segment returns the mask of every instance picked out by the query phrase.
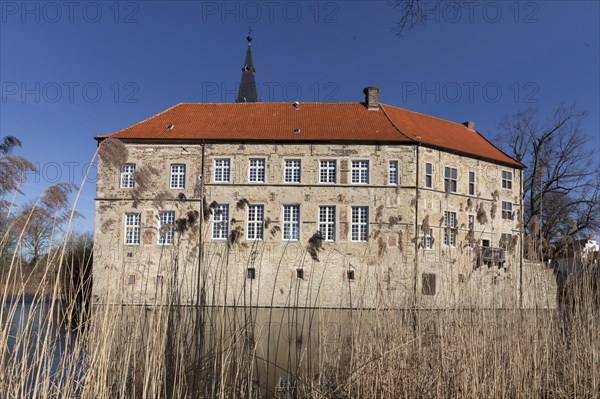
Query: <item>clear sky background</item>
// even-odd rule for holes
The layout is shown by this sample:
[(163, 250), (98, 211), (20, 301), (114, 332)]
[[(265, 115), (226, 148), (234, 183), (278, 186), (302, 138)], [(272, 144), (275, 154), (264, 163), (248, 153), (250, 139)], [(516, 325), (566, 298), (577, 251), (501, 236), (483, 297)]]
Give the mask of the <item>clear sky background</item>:
[[(574, 104), (590, 113), (583, 128), (600, 150), (600, 1), (468, 1), (462, 10), (449, 6), (436, 9), (432, 20), (398, 38), (392, 30), (400, 12), (385, 1), (70, 1), (30, 2), (0, 0), (0, 135), (15, 135), (23, 141), (24, 149), (16, 151), (38, 165), (39, 173), (27, 175), (24, 191), (29, 196), (37, 195), (48, 185), (65, 180), (79, 184), (96, 148), (95, 135), (110, 133), (135, 123), (180, 102), (234, 102), (246, 48), (248, 25), (253, 26), (253, 50), (259, 96), (262, 101), (363, 101), (362, 89), (370, 84), (381, 87), (381, 102), (459, 122), (474, 120), (479, 131), (492, 138), (502, 117), (533, 106), (546, 116), (561, 103)], [(78, 209), (85, 217), (77, 222), (77, 229), (93, 230), (95, 170), (85, 185)]]

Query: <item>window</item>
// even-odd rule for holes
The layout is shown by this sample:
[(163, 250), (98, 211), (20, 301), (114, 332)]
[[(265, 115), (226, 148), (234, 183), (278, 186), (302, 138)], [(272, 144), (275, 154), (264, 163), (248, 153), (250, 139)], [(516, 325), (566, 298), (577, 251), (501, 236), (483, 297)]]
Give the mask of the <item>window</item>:
[(395, 185), (399, 184), (399, 178), (398, 161), (390, 161), (389, 164), (389, 168), (388, 181), (390, 185)]
[(156, 278), (156, 285), (158, 286), (162, 286), (163, 282), (163, 276), (161, 275), (157, 275)]
[(457, 168), (445, 167), (444, 174), (444, 190), (447, 192), (453, 192), (453, 193), (457, 192)]
[(214, 182), (230, 182), (230, 159), (215, 159), (214, 164), (215, 168), (214, 169)]
[(159, 213), (159, 232), (158, 243), (161, 245), (169, 245), (173, 244), (174, 222), (174, 211), (165, 211)]
[(474, 215), (470, 215), (472, 214), (468, 215), (468, 230), (474, 230), (474, 219), (475, 219)]
[(136, 280), (136, 276), (134, 275), (129, 275), (128, 278), (128, 284), (131, 285), (135, 285)]
[(300, 183), (300, 179), (301, 161), (299, 160), (285, 160), (284, 173), (284, 181), (287, 183)]
[(336, 160), (321, 160), (320, 163), (320, 168), (319, 183), (336, 183)]
[(444, 214), (444, 244), (451, 246), (456, 246), (456, 213), (447, 211)]
[(499, 244), (500, 247), (506, 250), (508, 250), (512, 240), (512, 235), (508, 233), (503, 233), (502, 232), (501, 237)]
[(259, 182), (263, 183), (265, 180), (265, 159), (260, 159), (254, 158), (249, 160), (249, 182)]
[(432, 188), (433, 178), (433, 168), (431, 163), (426, 163), (425, 166), (425, 187), (428, 188)]
[(512, 203), (504, 201), (502, 201), (502, 219), (512, 220), (513, 219), (512, 212)]
[(355, 279), (355, 275), (354, 270), (347, 270), (346, 276), (348, 280), (353, 280)]
[(468, 189), (469, 195), (475, 195), (475, 172), (469, 172), (469, 185)]
[(505, 189), (512, 189), (512, 172), (508, 171), (502, 171), (502, 188)]
[(129, 245), (140, 245), (140, 227), (141, 215), (138, 213), (127, 213), (125, 220), (125, 243)]
[(422, 294), (425, 295), (435, 295), (436, 293), (436, 275), (432, 273), (423, 273), (422, 276)]
[(283, 208), (283, 240), (299, 240), (299, 205), (285, 205)]
[(426, 233), (422, 233), (421, 238), (421, 247), (425, 250), (429, 250), (433, 249), (433, 242), (432, 229), (428, 229), (430, 230)]
[(226, 204), (218, 204), (213, 207), (212, 238), (215, 239), (228, 239), (228, 228), (229, 206)]
[(304, 274), (303, 269), (299, 269), (301, 268), (297, 269), (296, 270), (296, 275), (297, 279), (304, 279)]
[(335, 206), (319, 206), (319, 230), (322, 236), (324, 241), (335, 241)]
[(182, 164), (171, 164), (171, 168), (170, 189), (185, 189), (185, 176), (186, 166)]
[(136, 164), (129, 163), (124, 165), (123, 166), (121, 172), (120, 187), (123, 188), (134, 188), (134, 176)]
[(351, 161), (351, 169), (352, 183), (363, 184), (368, 184), (369, 180), (368, 181), (369, 167), (369, 161)]
[(247, 268), (247, 278), (250, 279), (255, 279), (256, 277), (256, 271), (254, 267), (251, 267)]
[(351, 241), (367, 241), (368, 237), (368, 207), (351, 207)]
[(263, 231), (264, 209), (264, 205), (249, 205), (248, 210), (248, 215), (247, 238), (250, 240), (263, 240)]

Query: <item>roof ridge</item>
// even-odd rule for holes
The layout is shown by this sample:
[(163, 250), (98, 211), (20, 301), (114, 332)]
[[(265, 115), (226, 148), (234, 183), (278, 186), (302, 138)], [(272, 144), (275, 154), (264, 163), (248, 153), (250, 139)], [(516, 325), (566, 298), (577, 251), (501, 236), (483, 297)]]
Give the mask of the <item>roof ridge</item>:
[[(238, 105), (242, 104), (247, 105), (270, 104), (293, 104), (295, 101), (259, 101), (257, 102), (241, 102), (237, 103), (225, 102), (182, 102), (176, 105)], [(342, 101), (338, 102), (328, 102), (322, 101), (318, 102), (308, 101), (297, 101), (301, 104), (329, 104), (333, 105), (342, 104), (348, 104), (363, 105), (365, 102)]]
[(431, 118), (446, 122), (455, 124), (464, 127), (465, 129), (469, 129), (461, 123), (456, 122), (431, 115), (416, 111), (411, 110), (404, 108), (382, 103), (381, 105), (383, 105), (391, 107), (398, 109), (415, 114), (417, 114)]
[(384, 105), (387, 106), (386, 104), (380, 103), (380, 108), (382, 109), (385, 116), (392, 125), (401, 135), (405, 137), (409, 140), (415, 142), (419, 141), (408, 136), (407, 134), (403, 133), (395, 123), (390, 117), (385, 109)]

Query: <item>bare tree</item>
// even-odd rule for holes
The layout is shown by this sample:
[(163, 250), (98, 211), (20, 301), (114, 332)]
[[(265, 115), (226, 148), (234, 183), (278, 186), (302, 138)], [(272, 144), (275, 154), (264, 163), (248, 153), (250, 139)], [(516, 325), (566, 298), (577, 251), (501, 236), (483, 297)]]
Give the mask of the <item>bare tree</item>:
[(598, 153), (582, 129), (582, 123), (588, 113), (578, 110), (573, 106), (559, 105), (547, 119), (541, 120), (537, 110), (531, 108), (503, 118), (500, 124), (498, 141), (506, 152), (518, 161), (526, 165), (523, 178), (524, 224), (527, 233), (535, 240), (543, 240), (547, 243), (554, 242), (565, 235), (574, 237), (586, 235), (600, 227), (600, 163), (598, 159)]
[(411, 30), (420, 25), (425, 25), (432, 17), (435, 13), (439, 11), (442, 6), (449, 6), (449, 5), (460, 8), (463, 2), (462, 0), (390, 0), (389, 5), (393, 8), (400, 10), (400, 16), (394, 23), (394, 33), (400, 37), (406, 31)]
[(46, 189), (42, 195), (37, 201), (24, 204), (15, 219), (15, 224), (18, 229), (23, 232), (23, 238), (20, 246), (29, 259), (29, 263), (34, 266), (51, 248), (55, 244), (59, 244), (54, 240), (62, 231), (62, 227), (70, 216), (68, 196), (76, 187), (74, 184), (64, 183), (59, 183)]

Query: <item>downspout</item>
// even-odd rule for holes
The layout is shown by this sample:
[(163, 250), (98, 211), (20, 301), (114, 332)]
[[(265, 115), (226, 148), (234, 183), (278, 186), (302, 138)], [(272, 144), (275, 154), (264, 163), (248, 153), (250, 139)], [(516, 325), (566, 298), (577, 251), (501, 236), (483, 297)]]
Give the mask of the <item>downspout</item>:
[(523, 282), (524, 250), (524, 220), (523, 197), (523, 169), (520, 169), (519, 173), (520, 177), (520, 191), (519, 195), (520, 205), (520, 224), (519, 228), (520, 242), (520, 257), (519, 280), (519, 308), (523, 308)]
[(204, 191), (205, 171), (205, 145), (204, 141), (201, 141), (201, 172), (200, 207), (199, 229), (198, 236), (199, 234), (198, 243), (199, 244), (198, 251), (198, 262), (196, 296), (196, 305), (204, 305), (204, 301), (201, 297), (202, 290), (201, 289), (201, 268), (203, 260), (204, 251), (203, 250), (203, 228), (205, 201)]
[(420, 175), (419, 177), (420, 168), (419, 151), (420, 143), (417, 143), (415, 149), (416, 147), (416, 155), (415, 186), (415, 218), (414, 225), (415, 249), (414, 264), (413, 299), (413, 308), (416, 308), (417, 297), (418, 265), (418, 256), (419, 250), (418, 246), (419, 240), (418, 228), (419, 208), (419, 187)]

